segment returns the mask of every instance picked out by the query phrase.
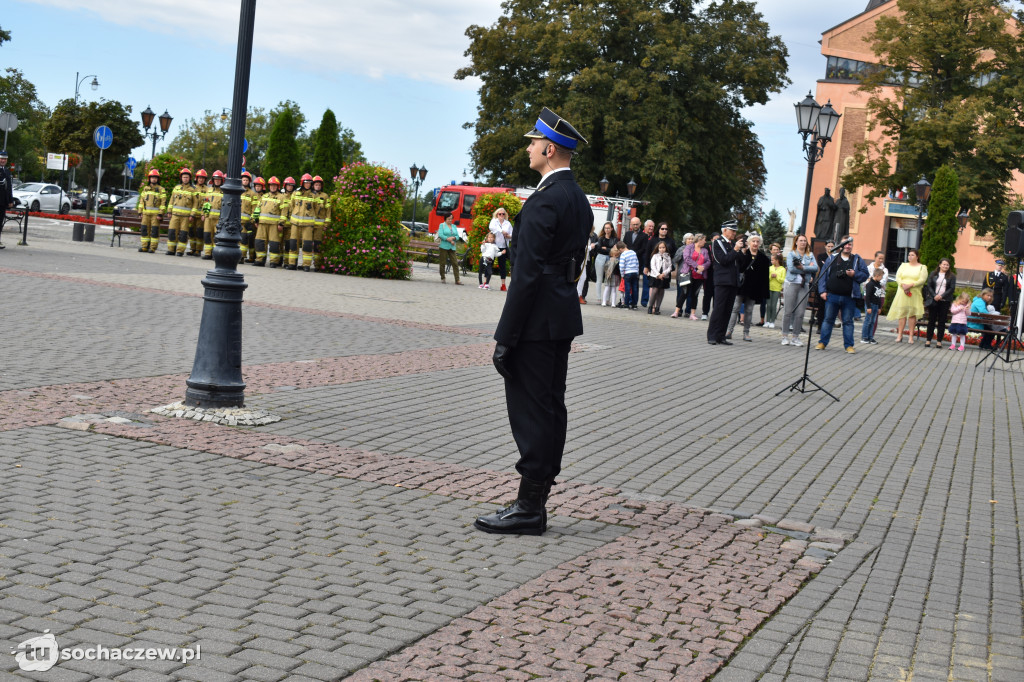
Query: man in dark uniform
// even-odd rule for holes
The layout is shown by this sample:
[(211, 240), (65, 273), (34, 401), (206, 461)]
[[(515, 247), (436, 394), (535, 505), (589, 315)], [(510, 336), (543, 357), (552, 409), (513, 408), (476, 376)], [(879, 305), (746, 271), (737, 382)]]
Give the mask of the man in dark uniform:
[(1000, 259), (995, 261), (995, 270), (986, 274), (984, 282), (984, 286), (993, 290), (993, 299), (992, 304), (997, 311), (1001, 311), (1004, 304), (1005, 304), (1009, 287), (1009, 280), (1004, 270), (1004, 261)]
[(737, 263), (741, 251), (745, 246), (744, 240), (734, 240), (737, 233), (737, 220), (727, 220), (721, 227), (722, 235), (712, 243), (711, 253), (714, 264), (713, 274), (714, 282), (714, 307), (709, 322), (707, 333), (708, 343), (712, 345), (733, 345), (726, 338), (728, 322), (731, 315), (739, 284), (739, 275)]
[(565, 398), (568, 357), (572, 340), (583, 332), (579, 299), (575, 283), (581, 272), (589, 233), (593, 230), (594, 216), (588, 200), (569, 169), (573, 151), (584, 138), (565, 120), (544, 107), (534, 129), (525, 135), (531, 139), (528, 149), (531, 169), (541, 174), (541, 181), (516, 218), (510, 247), (516, 267), (495, 335), (494, 366), (505, 379), (506, 398), (511, 429), (521, 456), (515, 467), (521, 476), (517, 500), (512, 506), (475, 520), (475, 527), (489, 533), (541, 535), (546, 529), (546, 502), (552, 485), (560, 470), (567, 429)]
[[(13, 205), (13, 180), (9, 169), (7, 165), (8, 157), (8, 153), (4, 150), (0, 152), (0, 234), (6, 220), (6, 210)], [(0, 244), (0, 249), (4, 248), (3, 244)]]

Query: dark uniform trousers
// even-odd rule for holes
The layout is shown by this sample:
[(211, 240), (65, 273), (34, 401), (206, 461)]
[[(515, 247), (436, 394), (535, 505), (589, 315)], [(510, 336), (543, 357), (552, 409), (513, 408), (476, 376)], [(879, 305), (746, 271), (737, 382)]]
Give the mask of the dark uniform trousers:
[(714, 285), (714, 306), (709, 319), (707, 334), (707, 340), (719, 342), (725, 340), (728, 324), (737, 295), (738, 287), (719, 285)]
[(572, 339), (555, 341), (522, 341), (514, 349), (511, 366), (512, 378), (505, 380), (507, 408), (512, 433), (520, 453), (516, 468), (519, 474), (535, 481), (551, 481), (560, 473), (567, 428), (567, 412), (565, 400), (568, 357)]

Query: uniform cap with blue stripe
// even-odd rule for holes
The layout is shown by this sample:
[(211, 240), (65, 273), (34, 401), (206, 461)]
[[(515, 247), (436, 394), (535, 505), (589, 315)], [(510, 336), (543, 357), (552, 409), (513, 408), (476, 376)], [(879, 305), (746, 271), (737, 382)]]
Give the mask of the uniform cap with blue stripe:
[(535, 139), (547, 139), (561, 146), (571, 150), (575, 150), (579, 142), (587, 143), (586, 139), (567, 121), (545, 106), (537, 119), (534, 129), (523, 136)]

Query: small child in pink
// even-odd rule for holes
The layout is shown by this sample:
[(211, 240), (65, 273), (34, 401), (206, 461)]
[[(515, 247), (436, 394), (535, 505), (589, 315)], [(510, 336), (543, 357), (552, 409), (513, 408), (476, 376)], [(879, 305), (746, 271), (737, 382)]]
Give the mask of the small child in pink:
[(951, 336), (951, 343), (950, 350), (957, 350), (957, 340), (959, 337), (959, 351), (964, 351), (966, 336), (968, 330), (967, 323), (967, 314), (971, 306), (971, 297), (967, 292), (963, 292), (950, 307), (951, 317), (951, 323), (948, 330)]

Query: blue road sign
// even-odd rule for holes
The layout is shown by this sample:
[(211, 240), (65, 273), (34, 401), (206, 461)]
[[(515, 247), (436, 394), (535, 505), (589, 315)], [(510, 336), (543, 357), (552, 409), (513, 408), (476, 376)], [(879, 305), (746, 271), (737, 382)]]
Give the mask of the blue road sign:
[(125, 165), (132, 171), (137, 167), (137, 160), (133, 157), (129, 157)]
[(93, 137), (95, 144), (101, 149), (106, 149), (110, 147), (112, 142), (113, 137), (111, 129), (106, 126), (100, 126), (95, 129)]
[(242, 152), (243, 154), (247, 152), (249, 145), (247, 139), (243, 139), (243, 147)]

